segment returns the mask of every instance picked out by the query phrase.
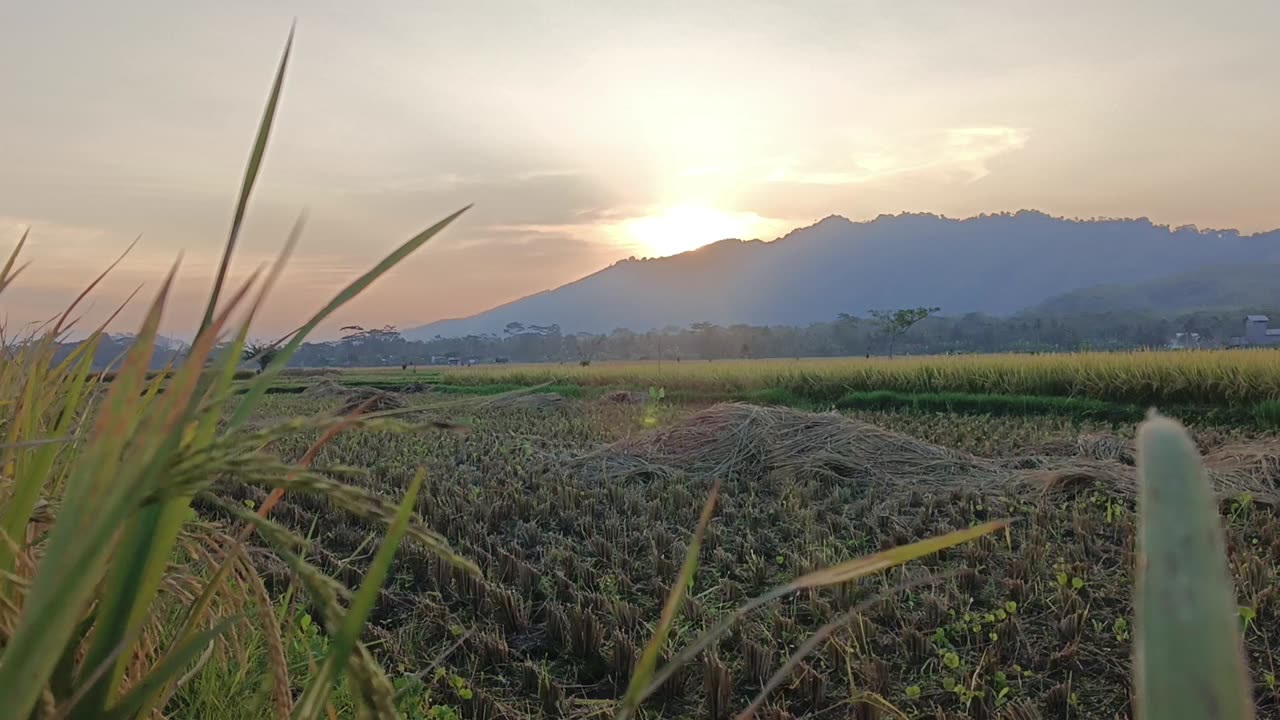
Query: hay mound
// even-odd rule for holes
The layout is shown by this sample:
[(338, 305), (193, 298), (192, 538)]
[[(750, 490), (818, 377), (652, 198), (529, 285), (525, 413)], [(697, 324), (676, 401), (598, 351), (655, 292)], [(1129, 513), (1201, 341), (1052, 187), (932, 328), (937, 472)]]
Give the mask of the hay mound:
[[(749, 483), (773, 476), (857, 483), (893, 495), (914, 490), (967, 489), (1005, 493), (1073, 492), (1099, 483), (1120, 493), (1135, 494), (1137, 487), (1131, 442), (1109, 435), (1083, 436), (1056, 454), (1013, 459), (988, 459), (949, 449), (835, 413), (816, 414), (783, 408), (725, 402), (696, 413), (676, 425), (622, 441), (570, 461), (585, 476), (601, 481), (627, 481), (681, 474)], [(1280, 442), (1227, 446), (1205, 457), (1205, 464), (1219, 494), (1251, 493), (1257, 502), (1280, 503)]]
[(303, 391), (303, 395), (310, 396), (322, 396), (342, 394), (349, 392), (349, 388), (331, 379), (326, 378), (322, 378), (309, 386)]
[(339, 410), (341, 414), (351, 413), (359, 409), (366, 413), (404, 408), (406, 404), (397, 394), (374, 388), (359, 388), (347, 396), (346, 400)]
[(1107, 433), (1088, 433), (1075, 438), (1055, 441), (1040, 446), (1035, 454), (1052, 457), (1080, 457), (1092, 460), (1113, 461), (1133, 466), (1136, 461), (1136, 448), (1132, 440)]
[(564, 397), (556, 393), (531, 393), (497, 398), (491, 402), (492, 407), (515, 409), (548, 409), (561, 406), (567, 401)]
[(775, 472), (802, 478), (817, 477), (861, 481), (872, 484), (945, 482), (961, 478), (977, 483), (990, 478), (991, 464), (973, 456), (928, 443), (834, 413), (814, 414), (783, 408), (725, 402), (696, 413), (677, 425), (612, 445), (581, 460), (584, 470), (595, 470), (612, 479), (642, 474), (680, 472), (735, 481), (758, 479)]

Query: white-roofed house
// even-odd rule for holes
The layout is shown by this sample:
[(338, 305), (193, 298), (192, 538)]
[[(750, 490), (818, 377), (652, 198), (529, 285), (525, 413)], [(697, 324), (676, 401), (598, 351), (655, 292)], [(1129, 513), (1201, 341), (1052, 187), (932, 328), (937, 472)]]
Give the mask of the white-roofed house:
[(1249, 315), (1245, 317), (1244, 328), (1244, 344), (1251, 345), (1280, 345), (1280, 328), (1272, 329), (1268, 326), (1270, 322), (1268, 315)]

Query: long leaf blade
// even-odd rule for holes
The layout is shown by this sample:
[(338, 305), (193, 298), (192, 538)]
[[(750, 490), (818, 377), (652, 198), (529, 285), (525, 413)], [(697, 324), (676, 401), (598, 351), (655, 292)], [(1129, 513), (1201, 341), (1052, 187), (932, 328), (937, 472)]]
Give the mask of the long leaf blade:
[(617, 716), (619, 720), (623, 720), (635, 712), (644, 698), (644, 691), (653, 677), (661, 649), (665, 644), (687, 590), (696, 575), (702, 541), (713, 514), (722, 483), (718, 478), (712, 488), (702, 510), (680, 573), (674, 581), (663, 608), (658, 626), (640, 659), (631, 679)]
[(242, 398), (234, 414), (228, 422), (228, 426), (233, 429), (246, 423), (257, 404), (276, 377), (312, 330), (338, 309), (357, 296), (377, 279), (448, 226), (472, 206), (467, 205), (404, 243), (374, 267), (355, 280), (340, 292), (322, 309), (294, 333), (288, 343), (274, 358), (265, 371), (258, 375)]
[(233, 254), (249, 200), (261, 166), (274, 120), (294, 37), (295, 27), (291, 27), (260, 124), (246, 169), (233, 218), (232, 224), (200, 329), (202, 333), (212, 322)]
[(949, 533), (853, 560), (826, 570), (821, 570), (772, 589), (744, 603), (701, 634), (658, 671), (642, 695), (641, 700), (656, 691), (680, 667), (695, 657), (743, 617), (758, 608), (798, 589), (818, 587), (845, 582), (946, 549), (1008, 526), (1008, 521), (1000, 520)]
[(34, 578), (15, 631), (0, 658), (0, 697), (5, 698), (6, 708), (20, 717), (29, 716), (84, 612), (103, 572), (111, 546), (109, 540), (126, 521), (129, 487), (119, 481), (120, 455), (137, 418), (142, 414), (138, 406), (156, 334), (177, 268), (176, 263), (164, 282), (123, 365), (106, 398), (95, 427), (94, 438), (79, 457), (64, 496), (64, 503), (48, 540), (46, 553)]
[(396, 551), (408, 527), (426, 471), (419, 468), (385, 537), (367, 571), (366, 575), (347, 612), (340, 631), (333, 639), (327, 656), (318, 675), (311, 680), (295, 710), (294, 717), (303, 720), (309, 720), (320, 717), (334, 684), (341, 676), (358, 642), (361, 630), (376, 601), (379, 592), (389, 570)]
[(242, 618), (229, 616), (213, 627), (188, 638), (181, 644), (175, 647), (107, 711), (99, 716), (105, 720), (122, 720), (142, 716), (147, 712), (162, 688), (201, 654), (208, 645), (224, 633)]

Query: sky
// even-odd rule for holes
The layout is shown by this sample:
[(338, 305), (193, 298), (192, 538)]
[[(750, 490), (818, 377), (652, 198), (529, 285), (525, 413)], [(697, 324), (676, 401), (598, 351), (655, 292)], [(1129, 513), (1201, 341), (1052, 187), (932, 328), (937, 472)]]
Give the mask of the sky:
[(1078, 2), (869, 0), (627, 2), (574, 0), (315, 2), (45, 2), (7, 5), (0, 60), (0, 252), (30, 228), (26, 271), (0, 299), (0, 319), (10, 331), (53, 315), (140, 235), (139, 243), (89, 301), (84, 323), (99, 322), (141, 285), (111, 329), (133, 330), (166, 271), (181, 257), (178, 283), (162, 330), (184, 336), (197, 324), (229, 228), (237, 190), (291, 21), (297, 34), (273, 133), (234, 261), (234, 281), (273, 259), (301, 211), (308, 217), (300, 246), (253, 331), (264, 339), (293, 329), (339, 289), (409, 237), (468, 203), (474, 208), (321, 328), (321, 338), (348, 324), (410, 326), (471, 313), (576, 279), (625, 257), (667, 255), (727, 237), (770, 239), (834, 213), (861, 220), (910, 210), (955, 217), (1028, 208), (1071, 217), (1148, 217), (1157, 222), (1258, 231), (1280, 226), (1280, 95), (1274, 38), (1280, 7), (1274, 0)]

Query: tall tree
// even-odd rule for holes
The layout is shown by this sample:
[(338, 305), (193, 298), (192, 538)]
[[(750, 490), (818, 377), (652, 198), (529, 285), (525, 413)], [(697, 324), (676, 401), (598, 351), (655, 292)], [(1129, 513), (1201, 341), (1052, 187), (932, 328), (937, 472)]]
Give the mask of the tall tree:
[(242, 350), (243, 361), (248, 362), (255, 362), (258, 366), (258, 373), (263, 372), (276, 356), (278, 350), (273, 344), (252, 342), (246, 345)]
[(888, 344), (888, 356), (893, 357), (894, 344), (897, 339), (904, 335), (916, 324), (940, 311), (939, 307), (927, 307), (923, 307), (893, 310), (871, 310), (870, 313), (875, 324), (886, 337)]

